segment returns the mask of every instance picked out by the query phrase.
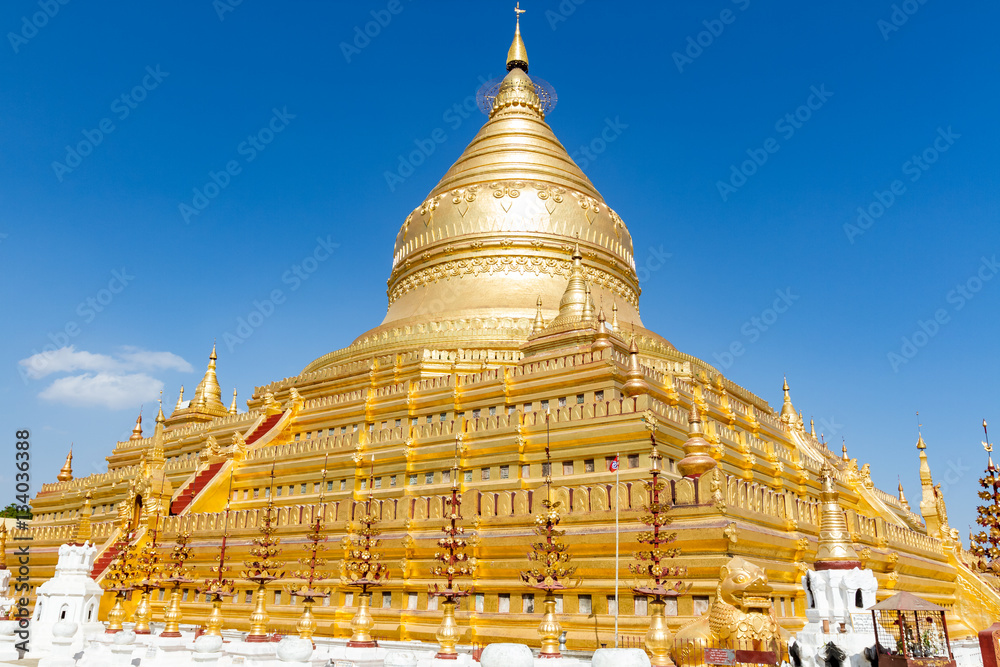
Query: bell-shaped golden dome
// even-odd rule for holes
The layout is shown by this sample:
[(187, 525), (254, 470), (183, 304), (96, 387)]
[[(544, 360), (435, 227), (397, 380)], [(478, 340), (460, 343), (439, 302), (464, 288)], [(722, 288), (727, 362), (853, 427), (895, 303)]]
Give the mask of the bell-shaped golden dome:
[(554, 318), (573, 268), (572, 253), (577, 242), (583, 257), (583, 276), (596, 303), (618, 304), (620, 321), (641, 326), (638, 313), (639, 286), (634, 268), (632, 239), (622, 219), (609, 207), (545, 122), (544, 109), (535, 85), (527, 73), (527, 54), (518, 28), (507, 62), (509, 71), (495, 93), (488, 121), (420, 206), (408, 216), (397, 235), (388, 287), (389, 308), (382, 326), (445, 319), (499, 318), (526, 322), (528, 329), (536, 314), (536, 301), (541, 296), (546, 322)]

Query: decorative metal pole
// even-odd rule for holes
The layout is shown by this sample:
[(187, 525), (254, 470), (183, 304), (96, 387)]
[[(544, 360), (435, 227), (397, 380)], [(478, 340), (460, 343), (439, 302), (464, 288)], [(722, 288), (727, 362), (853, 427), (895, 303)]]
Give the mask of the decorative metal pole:
[(667, 578), (683, 576), (685, 568), (664, 566), (663, 561), (677, 556), (681, 550), (665, 546), (676, 540), (676, 533), (664, 533), (660, 530), (671, 521), (667, 515), (671, 505), (669, 498), (661, 501), (661, 495), (665, 489), (665, 483), (659, 479), (662, 457), (658, 451), (655, 434), (651, 434), (652, 449), (650, 456), (650, 480), (645, 482), (651, 502), (644, 509), (648, 513), (641, 518), (642, 523), (651, 527), (650, 531), (640, 532), (636, 541), (649, 545), (649, 549), (635, 552), (635, 557), (639, 562), (629, 566), (632, 573), (648, 580), (647, 586), (634, 588), (633, 593), (651, 598), (650, 625), (646, 637), (646, 646), (651, 655), (651, 664), (657, 667), (667, 667), (673, 664), (670, 658), (671, 636), (665, 621), (665, 598), (678, 596), (687, 590), (681, 581), (676, 581), (667, 589)]
[(565, 531), (559, 529), (561, 502), (551, 500), (551, 460), (549, 444), (549, 411), (546, 415), (546, 472), (545, 477), (546, 497), (542, 502), (545, 511), (536, 516), (534, 532), (545, 541), (533, 543), (527, 557), (535, 566), (520, 573), (522, 581), (534, 588), (545, 591), (543, 603), (543, 619), (538, 628), (541, 644), (540, 658), (561, 658), (560, 643), (561, 626), (556, 615), (556, 601), (554, 591), (567, 588), (562, 582), (571, 578), (577, 568), (568, 566), (570, 556), (566, 544), (559, 539), (565, 535)]
[(347, 647), (368, 648), (378, 646), (370, 634), (374, 626), (374, 620), (369, 612), (371, 594), (371, 589), (382, 586), (388, 578), (388, 567), (380, 561), (381, 557), (377, 550), (381, 543), (377, 536), (382, 532), (377, 526), (379, 518), (373, 511), (374, 459), (373, 454), (371, 471), (368, 481), (368, 497), (365, 504), (364, 514), (359, 520), (360, 527), (357, 532), (357, 536), (350, 536), (345, 540), (349, 544), (343, 566), (342, 581), (345, 585), (359, 588), (358, 609), (351, 622), (352, 636)]
[(305, 580), (301, 587), (291, 588), (291, 594), (303, 598), (303, 612), (296, 626), (300, 638), (311, 641), (318, 624), (311, 610), (317, 599), (327, 598), (331, 593), (316, 588), (316, 581), (329, 578), (329, 574), (318, 569), (326, 565), (327, 560), (319, 555), (327, 547), (323, 544), (326, 539), (323, 534), (326, 506), (324, 498), (327, 472), (327, 457), (324, 461), (319, 502), (319, 508), (314, 507), (315, 520), (308, 535), (309, 540), (305, 546), (307, 557), (298, 560), (304, 569), (293, 572), (293, 577)]
[(455, 459), (451, 470), (452, 486), (446, 523), (442, 528), (445, 536), (438, 540), (438, 546), (443, 550), (435, 553), (435, 559), (441, 563), (432, 567), (431, 574), (445, 579), (446, 583), (444, 589), (435, 584), (430, 587), (430, 595), (441, 599), (443, 606), (442, 622), (436, 634), (441, 648), (434, 658), (443, 659), (457, 659), (458, 655), (456, 647), (460, 634), (455, 618), (455, 609), (458, 600), (473, 593), (471, 588), (462, 589), (453, 582), (456, 577), (470, 576), (475, 572), (476, 561), (464, 552), (469, 543), (463, 538), (464, 528), (458, 524), (461, 519), (461, 495), (459, 491), (460, 460), (459, 447), (460, 437), (456, 437)]
[(232, 492), (232, 468), (231, 470), (224, 519), (224, 528), (219, 555), (215, 557), (219, 564), (211, 568), (211, 571), (217, 573), (215, 577), (205, 580), (204, 584), (198, 591), (208, 595), (212, 598), (212, 608), (206, 623), (205, 635), (220, 636), (224, 618), (221, 610), (222, 596), (233, 594), (233, 581), (225, 577), (225, 573), (230, 569), (225, 563), (227, 541), (228, 537), (228, 522)]
[(986, 421), (984, 418), (983, 425), (985, 440), (981, 443), (988, 454), (988, 464), (984, 476), (979, 481), (981, 489), (977, 494), (985, 502), (977, 508), (977, 524), (984, 529), (974, 536), (970, 531), (970, 552), (978, 558), (978, 570), (1000, 576), (1000, 467), (996, 466), (992, 460), (993, 445), (989, 441)]
[(105, 632), (111, 635), (122, 630), (126, 614), (123, 605), (125, 594), (135, 589), (134, 583), (138, 573), (136, 564), (137, 554), (137, 548), (134, 542), (135, 536), (134, 532), (128, 529), (128, 520), (123, 520), (120, 527), (119, 538), (116, 543), (117, 554), (109, 565), (103, 584), (106, 589), (115, 593), (114, 605), (108, 614), (108, 625)]
[(266, 588), (269, 583), (284, 576), (284, 571), (279, 571), (285, 562), (274, 560), (281, 552), (280, 539), (274, 535), (276, 528), (274, 524), (274, 463), (272, 463), (268, 499), (259, 529), (261, 535), (253, 540), (254, 545), (250, 548), (249, 553), (255, 559), (243, 561), (246, 568), (241, 574), (242, 578), (255, 584), (257, 588), (254, 595), (255, 606), (250, 616), (251, 629), (245, 638), (246, 642), (268, 642), (267, 629), (269, 618), (266, 608)]
[(135, 586), (141, 593), (140, 600), (133, 614), (134, 630), (135, 634), (150, 634), (150, 623), (152, 615), (152, 610), (150, 604), (150, 592), (160, 587), (159, 577), (161, 573), (160, 558), (157, 548), (158, 531), (160, 516), (157, 512), (149, 542), (139, 549), (137, 557), (137, 574), (142, 577)]
[(182, 637), (179, 627), (182, 620), (181, 601), (181, 586), (192, 581), (188, 576), (188, 568), (184, 565), (191, 555), (191, 549), (188, 545), (190, 534), (186, 532), (181, 532), (177, 536), (175, 545), (170, 555), (170, 562), (167, 566), (160, 583), (171, 586), (169, 602), (164, 612), (165, 629), (160, 633), (160, 637)]

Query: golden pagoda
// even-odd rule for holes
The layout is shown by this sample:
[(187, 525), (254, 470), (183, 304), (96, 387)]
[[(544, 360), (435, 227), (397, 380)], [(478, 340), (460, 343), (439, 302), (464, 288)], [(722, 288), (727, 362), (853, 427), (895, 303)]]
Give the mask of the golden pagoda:
[[(851, 561), (860, 552), (879, 581), (879, 600), (896, 591), (913, 591), (946, 608), (953, 637), (970, 635), (1000, 616), (1000, 596), (979, 579), (947, 521), (943, 495), (933, 482), (922, 436), (918, 445), (922, 492), (918, 515), (902, 497), (875, 487), (867, 464), (830, 452), (793, 406), (787, 380), (780, 410), (643, 326), (631, 236), (625, 223), (571, 158), (544, 118), (552, 98), (528, 73), (528, 55), (518, 22), (503, 81), (483, 92), (489, 119), (427, 197), (405, 216), (395, 240), (387, 286), (387, 314), (381, 323), (287, 377), (256, 387), (243, 411), (222, 404), (215, 349), (190, 401), (180, 397), (170, 418), (157, 417), (156, 437), (134, 436), (113, 446), (106, 471), (74, 479), (69, 465), (34, 497), (29, 530), (14, 530), (14, 539), (32, 539), (32, 587), (52, 577), (59, 545), (73, 538), (81, 493), (91, 494), (90, 538), (100, 549), (93, 576), (103, 582), (117, 545), (134, 530), (137, 542), (150, 539), (140, 517), (160, 507), (159, 533), (166, 542), (191, 533), (180, 597), (149, 601), (156, 620), (173, 599), (170, 617), (205, 624), (214, 606), (195, 590), (203, 580), (222, 579), (220, 549), (233, 561), (247, 560), (261, 510), (273, 503), (275, 528), (286, 544), (307, 543), (322, 499), (325, 539), (337, 544), (365, 517), (378, 517), (382, 559), (393, 575), (371, 592), (336, 583), (312, 612), (322, 633), (349, 639), (355, 609), (369, 594), (373, 636), (434, 643), (444, 612), (432, 595), (441, 528), (459, 494), (475, 569), (472, 595), (463, 597), (456, 612), (457, 644), (520, 641), (537, 647), (542, 595), (520, 583), (549, 477), (580, 585), (554, 592), (554, 608), (570, 649), (591, 649), (614, 641), (615, 611), (620, 635), (644, 636), (649, 626), (650, 597), (630, 590), (615, 601), (615, 508), (621, 509), (621, 544), (635, 543), (642, 508), (658, 504), (644, 483), (653, 464), (670, 507), (670, 527), (686, 588), (662, 603), (670, 633), (705, 613), (732, 558), (747, 559), (769, 583), (777, 622), (794, 632), (806, 622), (801, 572), (823, 561)], [(267, 595), (268, 629), (294, 634), (303, 609), (281, 580), (260, 584), (225, 580), (226, 628), (247, 631), (256, 595)], [(586, 113), (580, 100), (563, 100), (568, 113)], [(620, 451), (619, 482), (607, 464)], [(378, 458), (377, 476), (358, 463)], [(100, 611), (103, 620), (115, 599), (109, 592)], [(462, 471), (451, 466), (457, 439)], [(212, 631), (222, 622), (216, 595)]]

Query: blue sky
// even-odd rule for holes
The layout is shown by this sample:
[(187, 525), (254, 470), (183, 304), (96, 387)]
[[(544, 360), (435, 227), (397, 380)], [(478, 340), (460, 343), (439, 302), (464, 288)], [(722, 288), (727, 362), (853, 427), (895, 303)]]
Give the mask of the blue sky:
[[(400, 224), (463, 149), (485, 119), (469, 102), (481, 79), (500, 75), (514, 26), (511, 3), (197, 1), (146, 3), (12, 0), (0, 8), (0, 211), (0, 265), (5, 324), (0, 331), (0, 434), (12, 441), (17, 427), (32, 429), (35, 482), (51, 481), (73, 441), (78, 475), (102, 469), (115, 440), (126, 437), (142, 401), (150, 419), (159, 385), (170, 409), (181, 384), (193, 388), (218, 337), (220, 383), (245, 399), (255, 386), (296, 373), (312, 359), (349, 343), (384, 317), (392, 244)], [(795, 403), (833, 443), (872, 465), (876, 483), (891, 492), (900, 476), (912, 501), (919, 499), (915, 442), (918, 409), (934, 473), (945, 488), (952, 523), (964, 536), (974, 517), (975, 481), (984, 464), (980, 420), (1000, 420), (996, 331), (1000, 322), (998, 175), (996, 4), (873, 0), (830, 3), (749, 0), (672, 3), (526, 2), (522, 26), (533, 73), (553, 83), (560, 99), (548, 122), (633, 233), (645, 324), (778, 406), (782, 375), (787, 373)], [(244, 340), (234, 341), (240, 323), (277, 288), (285, 299)], [(400, 159), (434, 136), (434, 151), (399, 182)], [(37, 368), (20, 364), (49, 345), (74, 347)], [(383, 22), (365, 44), (356, 34), (378, 18)], [(616, 128), (612, 142), (594, 142), (610, 123)], [(325, 261), (302, 264), (322, 246)]]

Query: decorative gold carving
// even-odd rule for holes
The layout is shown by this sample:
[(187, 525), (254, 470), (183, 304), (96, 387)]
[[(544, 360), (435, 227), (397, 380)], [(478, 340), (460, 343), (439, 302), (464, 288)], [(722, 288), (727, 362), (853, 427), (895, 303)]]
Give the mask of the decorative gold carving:
[(735, 546), (738, 542), (738, 525), (734, 522), (730, 522), (723, 531), (723, 535), (729, 542), (731, 546)]
[[(395, 301), (412, 290), (444, 280), (466, 276), (491, 275), (495, 274), (542, 275), (553, 277), (568, 277), (572, 266), (570, 261), (526, 255), (514, 254), (510, 255), (476, 257), (447, 260), (416, 271), (393, 283), (387, 294), (390, 305)], [(628, 303), (638, 307), (638, 293), (622, 280), (603, 270), (590, 266), (584, 266), (584, 274), (587, 282), (611, 291)]]
[(678, 665), (687, 667), (701, 664), (702, 650), (707, 645), (713, 646), (738, 648), (737, 644), (760, 643), (767, 645), (776, 640), (787, 640), (789, 635), (779, 625), (772, 607), (772, 589), (763, 568), (740, 557), (734, 557), (727, 564), (722, 566), (715, 599), (706, 614), (682, 627), (677, 633), (674, 645), (674, 659)]

